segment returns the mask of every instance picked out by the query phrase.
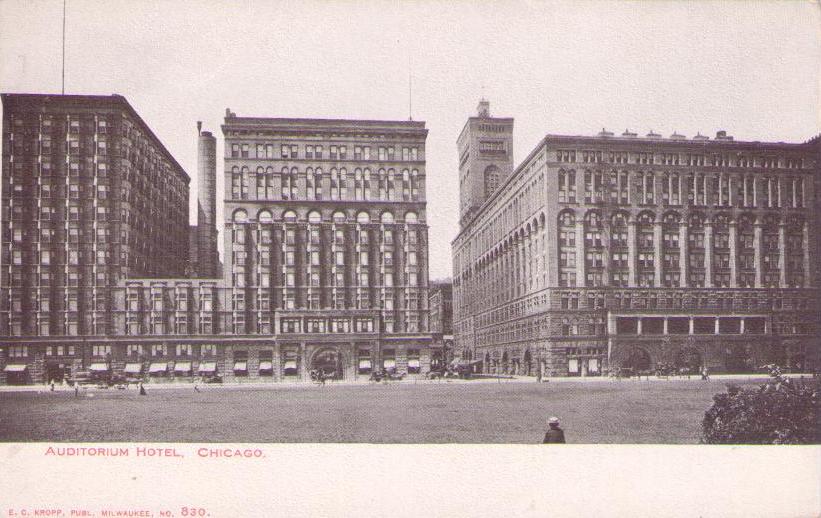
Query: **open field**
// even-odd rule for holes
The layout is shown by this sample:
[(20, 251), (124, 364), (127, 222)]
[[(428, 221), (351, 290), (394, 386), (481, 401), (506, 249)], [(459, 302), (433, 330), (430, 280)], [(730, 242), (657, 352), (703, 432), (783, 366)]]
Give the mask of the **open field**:
[(197, 393), (192, 386), (157, 389), (147, 385), (148, 395), (139, 397), (137, 390), (83, 389), (76, 398), (73, 390), (50, 392), (0, 392), (0, 441), (246, 442), (360, 442), (389, 443), (540, 443), (549, 415), (559, 415), (569, 443), (698, 443), (701, 419), (714, 394), (724, 390), (727, 380), (621, 381), (543, 383), (441, 382), (359, 385), (301, 385), (261, 387), (201, 386)]

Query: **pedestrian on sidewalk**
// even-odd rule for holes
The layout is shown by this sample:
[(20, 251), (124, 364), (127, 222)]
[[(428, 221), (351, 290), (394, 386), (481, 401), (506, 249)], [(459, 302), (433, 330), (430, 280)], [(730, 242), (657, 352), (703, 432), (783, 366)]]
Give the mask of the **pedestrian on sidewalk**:
[(703, 366), (701, 374), (702, 374), (701, 380), (709, 380), (709, 374), (707, 366)]
[(139, 384), (139, 395), (147, 395), (143, 385), (143, 384), (142, 380)]
[(560, 423), (558, 417), (553, 416), (548, 419), (549, 428), (544, 437), (543, 444), (562, 444), (566, 443), (563, 429), (559, 428)]

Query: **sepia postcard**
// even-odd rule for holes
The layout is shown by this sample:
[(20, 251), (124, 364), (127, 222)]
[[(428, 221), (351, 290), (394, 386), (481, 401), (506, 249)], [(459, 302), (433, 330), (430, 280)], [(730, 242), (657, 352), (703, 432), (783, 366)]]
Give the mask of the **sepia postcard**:
[(0, 0), (0, 151), (0, 513), (0, 517), (471, 516), (820, 516), (821, 478), (821, 5), (814, 1), (291, 2)]

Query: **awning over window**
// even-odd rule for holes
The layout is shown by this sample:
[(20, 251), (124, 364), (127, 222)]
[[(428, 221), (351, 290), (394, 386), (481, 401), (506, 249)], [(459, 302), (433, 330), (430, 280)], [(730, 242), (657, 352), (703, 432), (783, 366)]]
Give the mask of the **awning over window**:
[(386, 370), (387, 369), (395, 368), (396, 364), (395, 360), (393, 359), (386, 359), (384, 360), (383, 361), (383, 366)]
[(247, 362), (245, 361), (236, 361), (234, 365), (234, 371), (244, 372), (247, 371)]
[(199, 366), (198, 372), (203, 373), (212, 373), (216, 371), (216, 362), (202, 362)]
[(127, 373), (140, 373), (142, 370), (142, 364), (140, 363), (130, 363), (126, 364), (124, 372)]
[(359, 360), (359, 368), (364, 369), (366, 369), (371, 368), (372, 364), (370, 359), (363, 359)]
[(109, 367), (107, 363), (93, 363), (89, 366), (89, 370), (95, 372), (105, 372), (109, 370)]
[(420, 366), (420, 360), (416, 359), (409, 359), (408, 362), (408, 367), (411, 368), (419, 368)]
[(28, 365), (24, 364), (9, 364), (5, 366), (4, 371), (7, 372), (22, 372), (26, 371)]
[(177, 372), (191, 372), (192, 366), (190, 361), (177, 361), (175, 364), (174, 371)]
[(167, 369), (167, 362), (153, 362), (150, 366), (149, 371), (150, 373), (154, 373), (165, 372)]
[(295, 370), (297, 367), (296, 361), (294, 360), (287, 360), (284, 365), (284, 369), (291, 369)]
[(273, 370), (273, 365), (271, 361), (261, 361), (259, 365), (259, 370), (262, 371), (268, 371)]

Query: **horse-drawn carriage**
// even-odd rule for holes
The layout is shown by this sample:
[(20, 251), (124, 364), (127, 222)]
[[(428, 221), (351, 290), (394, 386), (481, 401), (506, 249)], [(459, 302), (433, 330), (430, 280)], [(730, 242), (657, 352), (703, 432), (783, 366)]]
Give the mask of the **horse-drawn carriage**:
[(369, 381), (378, 382), (382, 381), (386, 382), (391, 381), (401, 381), (407, 375), (404, 373), (399, 373), (394, 369), (382, 369), (380, 370), (374, 370), (370, 376)]

